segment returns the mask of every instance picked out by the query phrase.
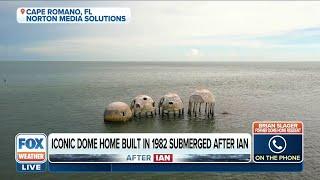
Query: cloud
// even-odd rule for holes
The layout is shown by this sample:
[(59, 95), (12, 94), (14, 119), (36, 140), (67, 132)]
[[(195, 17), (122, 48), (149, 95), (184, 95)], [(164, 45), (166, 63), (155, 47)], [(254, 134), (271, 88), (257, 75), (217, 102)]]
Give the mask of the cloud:
[(199, 49), (193, 48), (189, 50), (187, 54), (186, 53), (187, 58), (193, 59), (197, 59), (205, 55), (201, 52), (200, 51)]
[(172, 45), (170, 46), (163, 46), (156, 44), (151, 40), (146, 41), (139, 38), (113, 37), (104, 37), (96, 38), (84, 37), (78, 38), (59, 39), (42, 42), (35, 43), (28, 46), (22, 47), (22, 52), (27, 54), (32, 55), (36, 54), (50, 60), (59, 60), (63, 59), (70, 60), (133, 60), (137, 61), (142, 60), (161, 60), (176, 57), (174, 54), (170, 53), (170, 49), (172, 49)]
[(174, 36), (195, 35), (209, 36), (212, 35), (263, 35), (288, 31), (309, 27), (319, 26), (318, 20), (320, 16), (319, 6), (320, 2), (272, 2), (252, 2), (248, 1), (234, 2), (217, 2), (214, 1), (210, 2), (162, 2), (148, 3), (144, 4), (143, 9), (136, 8), (137, 12), (132, 14), (146, 25), (145, 32), (149, 30), (154, 30), (161, 27), (163, 33), (171, 32)]
[[(112, 59), (119, 60), (181, 60), (185, 58), (206, 60), (219, 59), (234, 59), (253, 56), (267, 59), (287, 55), (287, 60), (297, 57), (310, 56), (310, 51), (314, 51), (315, 59), (320, 56), (315, 49), (320, 48), (320, 34), (318, 30), (320, 26), (320, 2), (313, 1), (303, 2), (283, 1), (279, 2), (271, 1), (245, 1), (237, 2), (223, 1), (197, 2), (193, 1), (183, 2), (171, 2), (158, 1), (152, 2), (68, 2), (68, 6), (85, 6), (89, 7), (100, 6), (127, 7), (131, 8), (132, 20), (129, 24), (123, 25), (66, 24), (32, 25), (24, 25), (18, 24), (14, 21), (16, 8), (22, 6), (67, 6), (61, 2), (28, 2), (24, 5), (19, 2), (6, 3), (0, 2), (0, 12), (3, 25), (0, 29), (0, 47), (9, 47), (16, 52), (8, 51), (11, 57), (39, 57), (39, 59), (56, 60), (108, 60)], [(296, 51), (300, 53), (292, 55), (291, 51)]]
[(200, 53), (198, 49), (191, 49), (191, 56), (198, 56)]

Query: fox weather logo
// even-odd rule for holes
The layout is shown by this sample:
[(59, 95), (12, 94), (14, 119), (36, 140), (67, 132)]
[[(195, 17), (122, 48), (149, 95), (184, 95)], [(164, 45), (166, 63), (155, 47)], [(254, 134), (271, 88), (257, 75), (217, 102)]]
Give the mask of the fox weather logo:
[(47, 160), (47, 138), (45, 134), (41, 133), (20, 133), (16, 135), (15, 142), (15, 156), (17, 164), (17, 171), (22, 172), (40, 172), (45, 171), (45, 164)]

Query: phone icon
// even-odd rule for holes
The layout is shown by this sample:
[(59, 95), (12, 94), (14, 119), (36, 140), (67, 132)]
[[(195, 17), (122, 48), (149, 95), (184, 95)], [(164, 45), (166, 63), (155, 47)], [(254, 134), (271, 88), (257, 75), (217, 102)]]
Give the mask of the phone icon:
[(274, 138), (272, 141), (274, 147), (280, 150), (282, 150), (283, 147), (280, 145), (279, 146), (275, 143), (277, 142)]
[(269, 146), (270, 151), (272, 151), (272, 152), (277, 154), (281, 153), (285, 150), (287, 145), (286, 140), (281, 136), (277, 135), (272, 137), (271, 137), (268, 144)]

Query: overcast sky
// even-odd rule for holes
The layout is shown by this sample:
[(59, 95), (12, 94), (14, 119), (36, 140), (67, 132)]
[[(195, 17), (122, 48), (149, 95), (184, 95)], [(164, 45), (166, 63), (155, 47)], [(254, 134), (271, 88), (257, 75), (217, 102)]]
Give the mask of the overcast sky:
[[(89, 3), (85, 2), (65, 2), (60, 1), (43, 3), (35, 2), (0, 2), (0, 60), (52, 60), (123, 61), (320, 61), (320, 2), (309, 1), (305, 2), (278, 2), (274, 1), (264, 2), (259, 1), (251, 2), (219, 2), (215, 1), (205, 2), (100, 2)], [(17, 24), (15, 11), (19, 7), (33, 7), (68, 7), (72, 6), (77, 7), (85, 6), (90, 7), (131, 7), (131, 22), (127, 24)]]

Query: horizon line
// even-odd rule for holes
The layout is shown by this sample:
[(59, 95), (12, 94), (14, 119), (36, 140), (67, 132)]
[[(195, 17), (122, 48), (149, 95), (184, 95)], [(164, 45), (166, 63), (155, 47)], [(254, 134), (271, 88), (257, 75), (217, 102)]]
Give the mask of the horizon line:
[(117, 62), (121, 63), (126, 62), (150, 62), (154, 63), (169, 62), (178, 62), (185, 63), (204, 62), (222, 62), (226, 63), (245, 62), (249, 62), (247, 63), (254, 62), (262, 63), (271, 62), (284, 62), (288, 63), (303, 62), (319, 62), (320, 64), (320, 60), (315, 61), (309, 60), (299, 60), (295, 61), (285, 60), (271, 61), (273, 60), (267, 61), (260, 60), (258, 61), (244, 60), (230, 61), (232, 60), (228, 61), (223, 60), (219, 61), (213, 60), (215, 61), (205, 60), (194, 60), (192, 61), (188, 60), (184, 61), (180, 60), (162, 60), (160, 61), (144, 60), (104, 60), (0, 60), (0, 62)]

